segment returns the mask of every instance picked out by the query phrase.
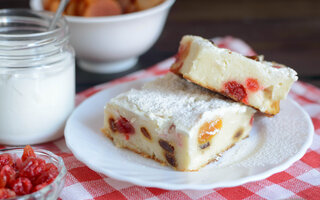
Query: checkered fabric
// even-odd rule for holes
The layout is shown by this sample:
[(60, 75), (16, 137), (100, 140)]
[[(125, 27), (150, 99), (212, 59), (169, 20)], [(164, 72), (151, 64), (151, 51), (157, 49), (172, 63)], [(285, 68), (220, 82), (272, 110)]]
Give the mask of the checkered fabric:
[[(91, 170), (82, 163), (76, 159), (67, 147), (63, 138), (56, 141), (35, 146), (54, 152), (62, 157), (68, 170), (66, 181), (64, 188), (60, 195), (60, 199), (69, 200), (92, 199), (98, 200), (103, 199), (117, 200), (126, 199), (146, 199), (150, 200), (165, 199), (269, 199), (320, 199), (320, 89), (308, 84), (301, 82), (297, 82), (293, 86), (289, 95), (294, 99), (305, 109), (312, 119), (315, 128), (315, 132), (312, 145), (304, 156), (285, 171), (276, 174), (266, 179), (249, 183), (235, 187), (227, 188), (219, 188), (201, 191), (186, 190), (176, 191), (172, 191), (155, 188), (142, 187), (129, 183), (116, 180), (95, 172)], [(174, 58), (170, 58), (146, 70), (139, 71), (114, 81), (93, 87), (78, 94), (76, 98), (77, 105), (95, 93), (118, 84), (142, 78), (150, 77), (167, 73), (170, 66), (174, 61)], [(242, 40), (230, 37), (214, 38), (214, 43), (221, 47), (230, 49), (241, 53), (245, 55), (253, 55), (256, 53), (246, 44)]]

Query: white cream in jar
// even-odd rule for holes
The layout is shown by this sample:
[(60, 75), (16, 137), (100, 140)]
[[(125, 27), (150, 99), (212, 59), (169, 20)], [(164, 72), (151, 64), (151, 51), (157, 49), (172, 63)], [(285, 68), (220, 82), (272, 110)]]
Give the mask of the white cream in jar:
[(75, 85), (75, 62), (73, 49), (69, 46), (68, 37), (68, 29), (64, 19), (60, 19), (55, 30), (48, 32), (47, 29), (52, 15), (45, 12), (38, 12), (26, 10), (1, 10), (0, 13), (0, 144), (15, 145), (20, 145), (41, 143), (53, 140), (62, 136), (65, 122), (72, 111), (74, 107)]

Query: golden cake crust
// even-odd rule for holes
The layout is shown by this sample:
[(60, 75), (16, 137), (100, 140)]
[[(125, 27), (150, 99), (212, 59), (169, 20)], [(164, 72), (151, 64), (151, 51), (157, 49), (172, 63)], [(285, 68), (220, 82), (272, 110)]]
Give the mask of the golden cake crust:
[[(218, 161), (221, 155), (225, 152), (230, 149), (237, 143), (239, 139), (232, 141), (234, 142), (230, 145), (224, 150), (216, 157), (210, 160), (206, 163), (200, 166), (198, 169), (194, 170), (179, 170), (176, 168), (158, 159), (154, 156), (151, 156), (149, 155), (145, 152), (140, 152), (135, 149), (124, 146), (119, 146), (115, 143), (111, 133), (110, 132), (110, 131), (104, 128), (102, 128), (101, 131), (104, 135), (112, 141), (115, 146), (125, 149), (129, 150), (146, 158), (151, 159), (159, 163), (164, 166), (168, 166), (178, 171), (183, 171), (187, 172), (198, 171), (202, 168), (211, 163), (214, 162)], [(245, 139), (249, 137), (249, 135), (243, 138), (241, 139)]]

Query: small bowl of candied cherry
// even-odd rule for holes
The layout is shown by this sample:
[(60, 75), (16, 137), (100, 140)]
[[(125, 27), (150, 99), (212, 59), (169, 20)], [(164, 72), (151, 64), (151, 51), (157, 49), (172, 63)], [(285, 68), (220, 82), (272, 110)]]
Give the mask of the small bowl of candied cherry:
[(66, 176), (66, 169), (62, 158), (48, 151), (39, 149), (33, 149), (28, 145), (23, 148), (13, 148), (0, 150), (0, 199), (14, 199), (25, 200), (30, 199), (34, 200), (39, 199), (57, 199), (59, 194), (63, 188)]

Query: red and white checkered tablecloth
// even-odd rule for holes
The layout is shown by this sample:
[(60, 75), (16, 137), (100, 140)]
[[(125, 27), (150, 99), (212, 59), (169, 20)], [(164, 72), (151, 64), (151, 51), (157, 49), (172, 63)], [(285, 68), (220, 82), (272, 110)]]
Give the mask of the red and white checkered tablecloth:
[[(63, 158), (68, 171), (65, 186), (59, 197), (64, 200), (97, 199), (108, 199), (112, 200), (131, 199), (146, 199), (150, 200), (165, 199), (320, 199), (320, 89), (308, 84), (298, 81), (291, 89), (290, 96), (298, 102), (307, 112), (311, 116), (315, 130), (314, 137), (312, 145), (304, 156), (285, 171), (276, 174), (266, 179), (249, 183), (235, 187), (227, 188), (219, 188), (201, 191), (184, 190), (178, 191), (172, 191), (154, 188), (142, 187), (125, 182), (119, 181), (93, 171), (77, 160), (66, 146), (64, 138), (56, 141), (36, 146), (54, 152)], [(135, 80), (141, 78), (150, 77), (167, 73), (170, 66), (174, 61), (174, 58), (170, 58), (157, 64), (146, 70), (139, 71), (111, 82), (99, 85), (77, 94), (76, 101), (78, 105), (80, 103), (90, 96), (102, 90), (124, 82)], [(256, 53), (246, 44), (242, 40), (230, 37), (214, 38), (215, 44), (221, 47), (228, 48), (246, 55), (253, 55)]]

